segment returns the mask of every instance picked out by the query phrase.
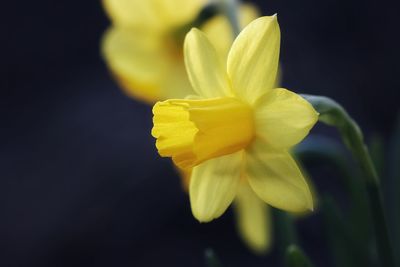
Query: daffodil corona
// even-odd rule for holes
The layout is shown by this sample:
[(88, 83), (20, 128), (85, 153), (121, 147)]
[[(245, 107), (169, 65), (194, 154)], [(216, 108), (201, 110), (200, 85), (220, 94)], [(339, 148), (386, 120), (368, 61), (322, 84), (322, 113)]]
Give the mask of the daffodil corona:
[[(158, 139), (156, 145), (161, 156), (171, 156), (176, 165), (180, 168), (184, 169), (191, 168), (208, 159), (233, 153), (246, 147), (252, 140), (254, 136), (253, 114), (250, 106), (233, 97), (227, 97), (223, 98), (215, 98), (204, 100), (195, 100), (191, 101), (183, 100), (170, 100), (163, 102), (158, 102), (153, 109), (154, 115), (154, 122), (153, 135)], [(165, 129), (170, 132), (166, 138), (165, 134)]]
[(221, 60), (212, 44), (202, 32), (194, 28), (185, 37), (184, 51), (185, 63), (189, 78), (196, 95), (187, 99), (175, 99), (157, 103), (153, 108), (154, 118), (153, 136), (157, 139), (156, 146), (161, 156), (171, 157), (178, 167), (192, 169), (189, 190), (192, 212), (199, 221), (207, 222), (222, 215), (235, 198), (246, 186), (265, 202), (275, 207), (292, 212), (300, 212), (313, 209), (313, 202), (309, 188), (301, 172), (289, 152), (290, 148), (300, 142), (309, 132), (318, 119), (318, 114), (308, 102), (297, 94), (281, 88), (274, 88), (278, 67), (280, 44), (280, 31), (276, 16), (267, 16), (252, 21), (236, 38), (230, 50), (225, 65)]

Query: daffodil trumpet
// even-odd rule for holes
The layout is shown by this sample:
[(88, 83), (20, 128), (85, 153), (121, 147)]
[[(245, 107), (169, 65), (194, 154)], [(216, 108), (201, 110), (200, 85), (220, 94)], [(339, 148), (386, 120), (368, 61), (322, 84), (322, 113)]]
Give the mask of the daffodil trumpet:
[(171, 157), (175, 164), (181, 168), (191, 170), (189, 192), (192, 211), (195, 217), (202, 222), (208, 222), (222, 215), (235, 198), (243, 191), (249, 191), (264, 202), (277, 208), (292, 212), (300, 212), (313, 209), (312, 195), (306, 181), (295, 161), (290, 154), (290, 149), (306, 137), (318, 118), (318, 114), (304, 98), (286, 89), (274, 87), (278, 70), (280, 43), (280, 31), (276, 15), (258, 18), (245, 27), (232, 44), (226, 63), (221, 61), (214, 47), (205, 34), (194, 28), (186, 36), (184, 46), (184, 56), (186, 69), (195, 95), (185, 99), (172, 99), (156, 103), (153, 109), (153, 126), (152, 134), (156, 139), (156, 146), (161, 156)]
[(392, 248), (389, 237), (388, 229), (383, 206), (383, 202), (379, 178), (367, 147), (364, 142), (363, 134), (357, 123), (353, 120), (342, 106), (335, 101), (325, 96), (303, 95), (304, 98), (307, 99), (320, 114), (319, 121), (331, 126), (336, 127), (341, 135), (343, 141), (358, 162), (364, 174), (364, 181), (366, 185), (371, 215), (373, 221), (375, 232), (378, 251), (379, 256), (382, 266), (394, 266), (394, 260)]

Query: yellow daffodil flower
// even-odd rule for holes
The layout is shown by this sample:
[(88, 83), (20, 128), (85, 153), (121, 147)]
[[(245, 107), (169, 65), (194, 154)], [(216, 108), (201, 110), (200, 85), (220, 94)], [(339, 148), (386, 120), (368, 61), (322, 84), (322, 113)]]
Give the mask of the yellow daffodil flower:
[(273, 89), (278, 69), (280, 42), (280, 31), (276, 16), (258, 18), (248, 25), (235, 40), (229, 52), (226, 64), (222, 63), (215, 48), (204, 34), (196, 29), (192, 29), (185, 38), (184, 55), (188, 76), (196, 95), (188, 99), (173, 99), (156, 103), (153, 109), (154, 114), (152, 135), (157, 139), (156, 144), (160, 156), (171, 157), (176, 165), (183, 169), (192, 169), (189, 190), (192, 212), (199, 221), (208, 222), (222, 215), (235, 198), (240, 198), (241, 191), (251, 190), (263, 201), (275, 207), (292, 212), (299, 212), (313, 209), (312, 197), (308, 186), (301, 172), (289, 152), (290, 148), (301, 141), (309, 132), (318, 119), (318, 114), (308, 102), (298, 95), (282, 88)]

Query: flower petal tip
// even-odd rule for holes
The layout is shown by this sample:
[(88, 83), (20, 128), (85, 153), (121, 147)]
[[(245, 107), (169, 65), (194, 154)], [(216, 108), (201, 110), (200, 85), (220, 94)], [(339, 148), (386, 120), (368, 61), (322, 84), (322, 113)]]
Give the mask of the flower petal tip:
[(201, 214), (201, 215), (196, 212), (193, 209), (192, 211), (193, 215), (198, 222), (201, 223), (206, 223), (211, 222), (211, 221), (216, 218), (214, 218), (211, 216), (205, 214)]
[(312, 205), (308, 207), (308, 210), (312, 212), (314, 211), (314, 206)]
[(198, 222), (202, 224), (207, 223), (212, 221), (212, 219), (204, 220), (203, 220), (196, 218)]
[(278, 23), (278, 14), (276, 13), (270, 16), (264, 16), (273, 22), (274, 23)]
[(186, 39), (190, 37), (191, 35), (196, 34), (200, 34), (202, 33), (198, 28), (194, 27), (192, 27), (189, 32), (187, 32), (185, 39), (186, 42)]
[(308, 211), (313, 212), (314, 210), (314, 202), (310, 191), (309, 194), (307, 197), (307, 202), (305, 211)]

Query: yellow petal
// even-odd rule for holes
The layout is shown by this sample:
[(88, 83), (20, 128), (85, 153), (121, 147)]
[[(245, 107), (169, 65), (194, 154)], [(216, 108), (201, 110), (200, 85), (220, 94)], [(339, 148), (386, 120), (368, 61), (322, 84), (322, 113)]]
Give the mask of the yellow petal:
[(243, 152), (238, 152), (236, 153), (209, 160), (193, 168), (193, 170), (190, 182), (189, 192), (192, 212), (195, 218), (201, 222), (208, 222), (222, 215), (232, 202), (236, 194), (238, 185), (240, 180), (241, 170), (241, 163), (243, 155)]
[(313, 209), (313, 205), (312, 196), (308, 186), (303, 176), (296, 163), (287, 151), (277, 151), (271, 148), (260, 140), (256, 140), (246, 152), (246, 173), (250, 185), (257, 195), (263, 200), (270, 205), (283, 210), (291, 212), (301, 212)]
[[(226, 64), (226, 62), (229, 50), (233, 42), (234, 38), (230, 24), (226, 16), (219, 15), (212, 18), (205, 23), (200, 29), (206, 34), (210, 41), (216, 49), (218, 54), (221, 58), (223, 63)], [(241, 5), (239, 11), (239, 18), (242, 29), (244, 27), (259, 16), (259, 13), (256, 7), (251, 4), (247, 3)]]
[(239, 186), (237, 195), (234, 204), (237, 220), (239, 232), (245, 243), (256, 253), (265, 253), (270, 248), (272, 240), (272, 220), (269, 207), (255, 194), (246, 181), (242, 181)]
[(173, 54), (173, 50), (164, 39), (157, 35), (143, 32), (121, 27), (113, 27), (106, 32), (103, 38), (102, 45), (102, 53), (109, 67), (126, 93), (131, 96), (152, 103), (158, 100), (163, 100), (169, 98), (180, 98), (193, 93), (189, 82), (187, 78), (182, 56)]
[(318, 210), (319, 206), (318, 192), (317, 191), (315, 185), (310, 176), (310, 175), (295, 155), (292, 155), (293, 159), (296, 161), (299, 168), (302, 173), (305, 180), (309, 187), (309, 189), (311, 193), (313, 202), (313, 210), (308, 210), (303, 212), (297, 213), (292, 213), (296, 219), (299, 218), (303, 218), (309, 216), (316, 210)]
[(147, 1), (154, 2), (154, 7), (156, 10), (158, 15), (167, 26), (169, 28), (179, 27), (192, 21), (196, 18), (202, 7), (206, 4), (207, 0), (135, 0), (145, 2)]
[(230, 90), (228, 78), (220, 58), (217, 54), (217, 52), (208, 39), (202, 32), (195, 28), (193, 28), (186, 36), (184, 44), (184, 55), (187, 72), (192, 85), (197, 94), (205, 98), (210, 98), (228, 96), (230, 95)]
[(258, 100), (256, 104), (255, 115), (256, 135), (264, 140), (274, 147), (279, 148), (288, 148), (298, 143), (305, 138), (318, 119), (318, 114), (314, 109), (310, 103), (300, 96), (285, 89), (273, 89)]
[(144, 28), (151, 31), (164, 32), (171, 31), (175, 28), (186, 24), (195, 19), (197, 15), (206, 1), (204, 0), (122, 0), (103, 0), (103, 5), (106, 12), (112, 21), (114, 25), (133, 28)]
[(143, 28), (156, 30), (160, 30), (163, 26), (159, 16), (157, 13), (157, 9), (154, 8), (154, 1), (150, 0), (103, 0), (103, 5), (106, 12), (112, 21), (114, 25), (119, 26), (128, 27)]
[(227, 67), (228, 74), (232, 83), (232, 88), (236, 94), (245, 99), (250, 103), (254, 103), (257, 98), (264, 93), (273, 88), (276, 78), (278, 68), (280, 44), (280, 31), (276, 16), (269, 16), (259, 18), (250, 23), (239, 35), (234, 42), (228, 56)]

